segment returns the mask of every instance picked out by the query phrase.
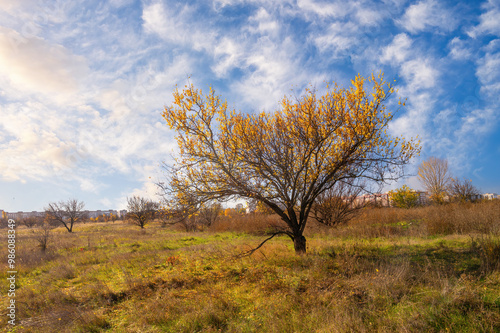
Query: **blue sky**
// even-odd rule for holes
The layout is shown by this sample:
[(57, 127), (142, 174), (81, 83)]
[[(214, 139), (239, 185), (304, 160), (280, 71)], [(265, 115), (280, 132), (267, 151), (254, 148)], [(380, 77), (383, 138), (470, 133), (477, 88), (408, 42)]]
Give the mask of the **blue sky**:
[[(163, 106), (171, 104), (174, 87), (186, 84), (187, 80), (204, 89), (210, 85), (236, 109), (246, 112), (272, 111), (284, 94), (299, 93), (310, 84), (321, 89), (332, 80), (346, 86), (358, 72), (365, 76), (382, 70), (388, 80), (397, 79), (398, 97), (407, 98), (407, 107), (398, 114), (391, 127), (393, 134), (421, 137), (423, 152), (406, 170), (411, 175), (422, 160), (432, 156), (448, 159), (453, 175), (470, 179), (483, 192), (500, 192), (500, 98), (500, 1), (411, 1), (391, 0), (373, 1), (267, 0), (159, 1), (111, 0), (106, 2), (83, 0), (68, 1), (0, 0), (0, 208), (9, 211), (41, 210), (49, 202), (72, 198), (83, 200), (88, 209), (124, 208), (127, 197), (135, 194), (154, 197), (157, 190), (153, 183), (161, 178), (161, 161), (168, 162), (176, 147), (174, 136), (161, 117)], [(413, 176), (392, 187), (406, 183), (415, 188), (421, 187)]]

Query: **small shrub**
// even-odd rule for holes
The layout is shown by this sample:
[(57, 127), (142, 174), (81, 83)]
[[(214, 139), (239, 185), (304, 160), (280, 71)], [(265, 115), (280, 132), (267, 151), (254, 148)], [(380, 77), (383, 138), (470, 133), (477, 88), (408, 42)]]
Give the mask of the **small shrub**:
[(476, 238), (472, 238), (470, 247), (472, 252), (476, 254), (479, 258), (481, 263), (480, 269), (484, 275), (492, 272), (496, 270), (500, 270), (500, 239), (494, 237), (490, 235), (485, 236), (481, 236)]
[(38, 246), (42, 252), (45, 252), (47, 248), (50, 237), (50, 232), (52, 228), (48, 223), (44, 223), (40, 229), (36, 232), (36, 239), (38, 243)]
[(419, 197), (420, 197), (419, 193), (413, 190), (406, 185), (404, 185), (400, 188), (389, 192), (389, 198), (391, 203), (394, 207), (403, 208), (409, 209), (417, 206), (419, 202)]

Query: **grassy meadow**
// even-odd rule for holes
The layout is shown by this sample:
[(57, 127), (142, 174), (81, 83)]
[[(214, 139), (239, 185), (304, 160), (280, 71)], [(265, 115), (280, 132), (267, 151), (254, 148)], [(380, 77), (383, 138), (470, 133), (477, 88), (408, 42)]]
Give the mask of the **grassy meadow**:
[[(144, 229), (122, 222), (76, 224), (72, 234), (61, 228), (52, 229), (45, 254), (38, 249), (37, 229), (17, 228), (17, 324), (13, 332), (500, 332), (500, 201), (473, 204), (415, 208), (410, 210), (381, 208), (364, 209), (350, 224), (331, 229), (310, 222), (307, 231), (307, 255), (295, 256), (291, 240), (286, 237), (275, 237), (251, 256), (240, 259), (237, 255), (259, 244), (265, 237), (263, 231), (280, 221), (274, 216), (253, 215), (221, 219), (208, 230), (188, 233), (152, 222)], [(3, 303), (7, 302), (7, 268), (4, 263), (0, 275)], [(6, 306), (2, 306), (1, 328), (8, 331)], [(4, 229), (1, 244), (7, 244), (7, 233)], [(2, 257), (7, 258), (6, 246), (2, 246)]]

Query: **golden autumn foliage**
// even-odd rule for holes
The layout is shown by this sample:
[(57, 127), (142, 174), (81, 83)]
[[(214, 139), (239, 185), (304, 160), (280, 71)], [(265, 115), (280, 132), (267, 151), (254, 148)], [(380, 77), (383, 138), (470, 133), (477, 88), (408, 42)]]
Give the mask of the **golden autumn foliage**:
[(264, 204), (280, 216), (288, 224), (289, 230), (279, 231), (292, 237), (297, 252), (305, 252), (305, 240), (302, 234), (309, 214), (316, 197), (339, 182), (352, 183), (352, 179), (366, 179), (377, 181), (398, 178), (402, 167), (419, 151), (419, 142), (401, 137), (392, 137), (387, 132), (387, 128), (394, 115), (383, 104), (394, 91), (392, 85), (383, 79), (383, 74), (366, 79), (358, 75), (349, 88), (342, 88), (335, 84), (328, 86), (325, 94), (319, 97), (314, 90), (308, 89), (301, 98), (284, 97), (278, 110), (274, 112), (244, 113), (228, 109), (228, 105), (211, 88), (206, 96), (192, 85), (186, 87), (181, 91), (175, 89), (173, 105), (166, 107), (163, 116), (170, 128), (176, 130), (179, 153), (176, 164), (171, 170), (171, 178), (166, 190), (173, 192), (191, 192), (203, 200), (238, 198), (255, 199)]
[(395, 190), (389, 191), (389, 199), (393, 207), (404, 208), (408, 209), (415, 207), (419, 204), (420, 194), (406, 185), (403, 185), (402, 187)]

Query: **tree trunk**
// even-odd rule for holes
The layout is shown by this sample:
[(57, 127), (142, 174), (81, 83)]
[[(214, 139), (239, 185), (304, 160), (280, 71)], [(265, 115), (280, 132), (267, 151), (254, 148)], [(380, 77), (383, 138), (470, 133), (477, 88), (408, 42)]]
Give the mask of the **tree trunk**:
[(301, 255), (306, 253), (306, 239), (303, 235), (299, 235), (294, 237), (294, 245), (295, 253)]
[(67, 231), (71, 233), (72, 231), (72, 226), (70, 226), (69, 228), (67, 224), (63, 222), (64, 227), (68, 230)]

